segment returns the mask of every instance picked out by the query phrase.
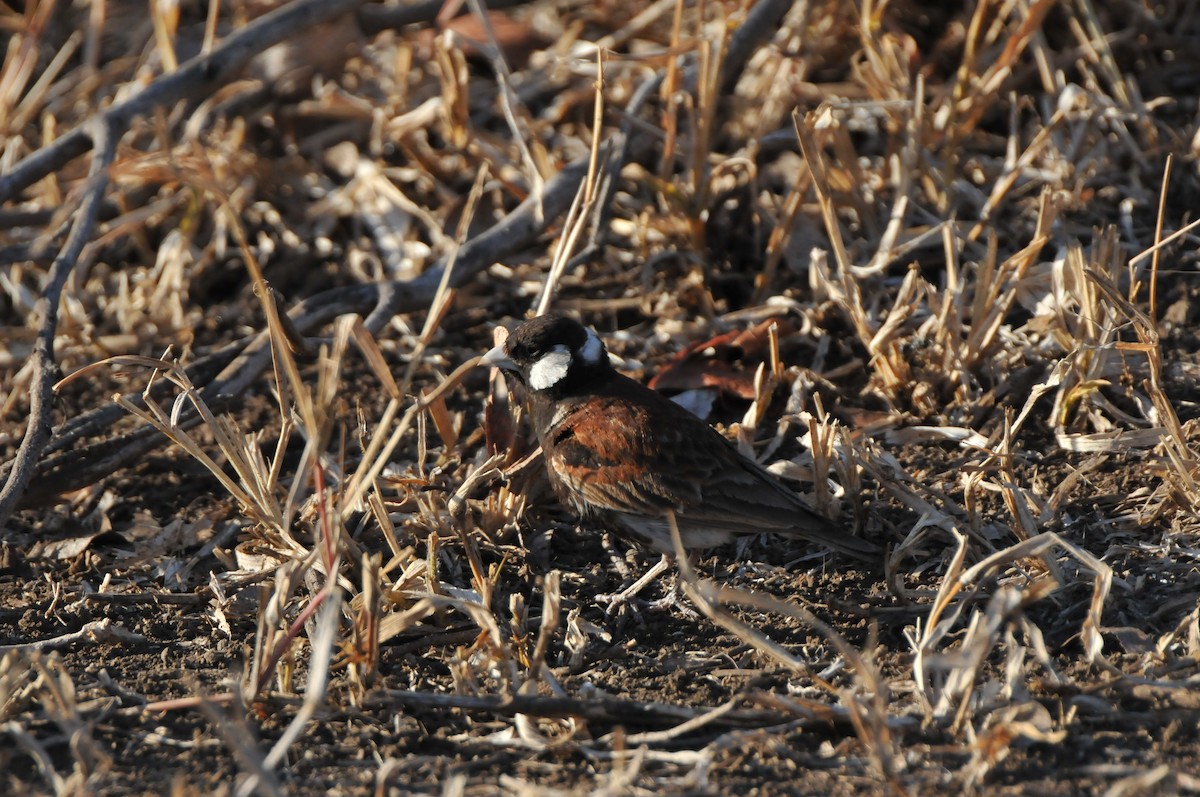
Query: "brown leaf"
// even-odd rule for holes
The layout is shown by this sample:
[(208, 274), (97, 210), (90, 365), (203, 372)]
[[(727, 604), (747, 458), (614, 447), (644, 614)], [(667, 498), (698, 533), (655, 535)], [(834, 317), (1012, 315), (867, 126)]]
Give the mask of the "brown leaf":
[[(533, 52), (545, 48), (550, 42), (536, 32), (528, 21), (516, 19), (502, 11), (487, 11), (488, 20), (507, 65), (515, 70), (523, 67)], [(473, 58), (486, 58), (488, 37), (481, 22), (471, 13), (452, 19), (440, 26), (440, 30), (450, 32), (457, 47), (466, 55)], [(426, 28), (418, 35), (418, 41), (423, 48), (431, 48), (436, 32)]]
[(61, 539), (37, 541), (28, 553), (28, 559), (47, 559), (68, 560), (73, 559), (87, 550), (95, 538), (108, 532), (97, 531)]
[(707, 388), (716, 388), (722, 393), (753, 401), (756, 397), (755, 372), (758, 366), (769, 355), (769, 331), (772, 324), (778, 324), (780, 337), (794, 331), (793, 327), (781, 318), (768, 318), (745, 330), (727, 332), (707, 340), (692, 344), (675, 356), (669, 364), (650, 381), (649, 386), (654, 389), (670, 393)]

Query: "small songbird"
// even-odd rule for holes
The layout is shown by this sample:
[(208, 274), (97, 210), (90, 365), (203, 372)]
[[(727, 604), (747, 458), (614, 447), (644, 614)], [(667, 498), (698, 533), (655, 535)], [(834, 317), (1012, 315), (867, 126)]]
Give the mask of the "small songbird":
[(560, 500), (584, 519), (598, 521), (617, 533), (665, 554), (675, 552), (668, 515), (673, 512), (683, 547), (689, 552), (723, 544), (740, 535), (773, 532), (802, 538), (862, 559), (876, 559), (880, 549), (823, 517), (760, 465), (739, 453), (736, 447), (708, 424), (664, 396), (614, 370), (604, 344), (594, 331), (563, 315), (544, 315), (522, 323), (500, 344), (485, 354), (479, 362), (508, 371), (521, 384), (532, 426), (541, 445), (551, 484)]

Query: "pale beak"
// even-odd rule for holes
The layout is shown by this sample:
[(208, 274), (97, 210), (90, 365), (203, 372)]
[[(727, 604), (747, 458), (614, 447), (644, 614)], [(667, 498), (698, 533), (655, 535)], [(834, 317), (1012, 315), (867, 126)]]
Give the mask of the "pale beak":
[(487, 366), (499, 368), (503, 370), (516, 371), (518, 370), (517, 366), (508, 356), (504, 348), (504, 344), (502, 343), (492, 348), (478, 360), (477, 366)]

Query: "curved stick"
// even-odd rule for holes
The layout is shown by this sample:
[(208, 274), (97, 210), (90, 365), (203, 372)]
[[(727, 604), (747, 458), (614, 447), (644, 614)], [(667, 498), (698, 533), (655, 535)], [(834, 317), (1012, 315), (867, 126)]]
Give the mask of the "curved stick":
[(54, 340), (57, 329), (60, 298), (67, 279), (94, 230), (100, 205), (108, 185), (108, 170), (115, 157), (117, 137), (112, 128), (99, 117), (90, 136), (98, 151), (91, 164), (81, 204), (68, 237), (50, 269), (49, 282), (39, 303), (44, 313), (43, 320), (31, 354), (33, 365), (30, 401), (30, 413), (26, 431), (0, 493), (0, 529), (3, 529), (33, 474), (34, 467), (51, 432), (49, 419), (53, 401), (52, 387), (57, 371), (54, 355)]

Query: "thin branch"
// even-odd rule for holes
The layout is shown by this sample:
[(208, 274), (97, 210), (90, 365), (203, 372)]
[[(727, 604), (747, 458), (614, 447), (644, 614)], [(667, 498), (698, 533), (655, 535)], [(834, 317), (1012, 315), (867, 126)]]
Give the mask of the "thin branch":
[[(463, 695), (400, 690), (377, 690), (367, 695), (362, 705), (371, 708), (403, 708), (409, 710), (446, 710), (455, 709), (471, 713), (484, 713), (496, 716), (513, 716), (519, 714), (549, 718), (580, 717), (590, 722), (618, 723), (647, 727), (668, 728), (709, 713), (712, 709), (603, 697), (584, 699), (568, 697), (550, 697), (538, 695)], [(727, 711), (710, 721), (711, 725), (730, 727), (751, 727), (781, 722), (781, 716), (773, 711), (741, 709)]]
[(31, 356), (34, 364), (30, 400), (30, 413), (26, 431), (0, 494), (0, 529), (4, 528), (31, 477), (42, 450), (51, 433), (50, 415), (53, 402), (52, 386), (57, 376), (57, 367), (54, 356), (54, 339), (57, 330), (60, 298), (67, 279), (74, 268), (95, 227), (99, 208), (108, 185), (108, 170), (115, 157), (117, 136), (100, 116), (95, 121), (91, 139), (96, 143), (97, 153), (91, 165), (80, 206), (64, 246), (50, 268), (48, 286), (39, 302), (44, 317)]
[(69, 647), (78, 643), (93, 644), (122, 645), (139, 644), (148, 641), (145, 637), (113, 623), (109, 617), (89, 622), (77, 630), (51, 638), (13, 644), (0, 645), (0, 655), (15, 651), (27, 653), (40, 652)]

